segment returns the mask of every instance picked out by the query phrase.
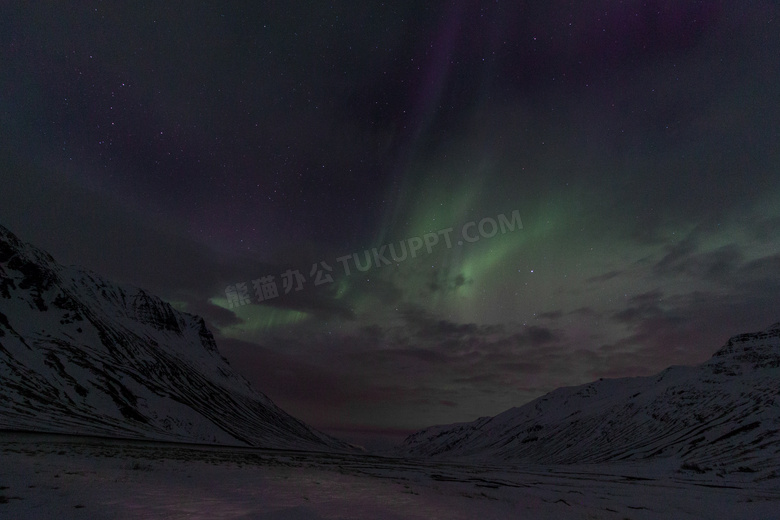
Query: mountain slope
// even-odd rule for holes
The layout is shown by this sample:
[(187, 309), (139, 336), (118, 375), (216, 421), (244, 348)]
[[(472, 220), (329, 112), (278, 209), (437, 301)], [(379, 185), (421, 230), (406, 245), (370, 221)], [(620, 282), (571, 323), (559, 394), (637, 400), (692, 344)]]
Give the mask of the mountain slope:
[(484, 417), (473, 422), (428, 428), (407, 437), (400, 448), (404, 454), (418, 456), (464, 456), (516, 462), (553, 463), (583, 463), (675, 457), (697, 468), (719, 467), (726, 471), (780, 470), (780, 322), (763, 331), (733, 337), (710, 360), (696, 367), (671, 367), (654, 376), (595, 381), (578, 387), (560, 388), (521, 407), (508, 410), (494, 417)]
[(89, 272), (57, 264), (49, 254), (21, 241), (0, 225), (0, 428), (257, 446), (313, 449), (346, 448), (346, 444), (314, 430), (284, 412), (233, 372), (227, 361), (218, 352), (214, 339), (202, 318), (174, 310), (170, 305), (142, 290), (116, 286)]

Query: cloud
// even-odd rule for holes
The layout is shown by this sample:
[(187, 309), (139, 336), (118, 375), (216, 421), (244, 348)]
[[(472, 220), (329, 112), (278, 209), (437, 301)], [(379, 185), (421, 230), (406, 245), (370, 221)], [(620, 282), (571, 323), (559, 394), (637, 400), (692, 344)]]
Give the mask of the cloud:
[[(322, 320), (337, 318), (344, 320), (353, 320), (356, 316), (349, 298), (340, 299), (336, 297), (338, 289), (333, 283), (327, 286), (314, 288), (308, 287), (298, 291), (292, 291), (286, 294), (280, 292), (279, 296), (264, 301), (260, 304), (282, 309), (310, 313)], [(281, 289), (281, 284), (278, 284)]]
[(586, 279), (587, 283), (598, 283), (608, 281), (614, 278), (619, 276), (625, 272), (621, 270), (613, 270), (606, 273)]
[(474, 323), (457, 323), (436, 317), (433, 313), (416, 307), (411, 307), (404, 310), (401, 315), (416, 337), (423, 340), (437, 342), (437, 341), (466, 340), (470, 338), (484, 337), (503, 332), (503, 325), (478, 325)]
[(618, 322), (627, 323), (637, 323), (664, 315), (664, 312), (659, 304), (663, 299), (663, 293), (658, 290), (654, 290), (634, 296), (628, 300), (630, 306), (620, 311), (613, 314), (612, 318)]
[(654, 269), (657, 274), (665, 274), (684, 275), (709, 281), (728, 281), (737, 271), (744, 258), (744, 254), (738, 246), (734, 244), (725, 245), (714, 250), (699, 252), (696, 246), (687, 241), (683, 242), (672, 247), (670, 252), (655, 265)]
[(532, 346), (537, 347), (554, 341), (556, 338), (551, 329), (543, 327), (533, 326), (529, 326), (524, 330), (511, 336), (511, 339), (521, 346)]

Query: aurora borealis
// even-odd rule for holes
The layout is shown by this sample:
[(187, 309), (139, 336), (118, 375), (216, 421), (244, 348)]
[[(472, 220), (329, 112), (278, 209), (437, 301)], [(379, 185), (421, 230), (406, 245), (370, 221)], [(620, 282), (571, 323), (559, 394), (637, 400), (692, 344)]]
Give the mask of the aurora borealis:
[[(52, 253), (61, 262), (82, 265), (117, 281), (144, 287), (208, 321), (221, 351), (237, 370), (288, 412), (329, 433), (374, 446), (430, 424), (466, 421), (517, 406), (552, 389), (597, 379), (651, 374), (670, 365), (704, 361), (732, 334), (761, 328), (780, 319), (780, 91), (780, 34), (776, 2), (514, 2), (458, 0), (447, 2), (278, 3), (150, 2), (10, 3), (0, 17), (1, 225)], [(516, 213), (523, 226), (469, 243), (459, 236), (464, 225)], [(441, 240), (399, 261), (376, 259), (371, 251), (430, 233)], [(274, 275), (279, 295), (258, 304), (251, 281)], [(232, 305), (225, 289), (246, 282), (250, 304)], [(284, 292), (282, 273), (297, 271), (302, 287)], [(332, 281), (313, 283), (326, 261)], [(450, 248), (441, 231), (452, 229)]]

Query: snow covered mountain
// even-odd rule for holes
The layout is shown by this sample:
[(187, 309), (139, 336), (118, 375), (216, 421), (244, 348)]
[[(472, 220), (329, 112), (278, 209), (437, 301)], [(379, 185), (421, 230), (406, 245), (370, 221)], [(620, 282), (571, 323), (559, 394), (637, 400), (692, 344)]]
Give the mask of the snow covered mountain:
[(716, 468), (720, 471), (768, 471), (780, 477), (780, 322), (763, 331), (733, 337), (705, 363), (693, 367), (673, 366), (654, 376), (603, 380), (575, 387), (560, 388), (521, 407), (508, 410), (494, 417), (484, 417), (473, 422), (431, 427), (408, 436), (399, 448), (404, 454), (419, 456), (465, 457), (499, 461), (555, 464), (657, 459), (669, 457), (696, 471)]
[(174, 310), (169, 304), (142, 290), (117, 286), (89, 272), (57, 264), (50, 255), (22, 241), (0, 225), (0, 429), (10, 429), (285, 448), (318, 449), (344, 449), (350, 446), (311, 428), (284, 412), (233, 372), (226, 359), (221, 356), (202, 318)]

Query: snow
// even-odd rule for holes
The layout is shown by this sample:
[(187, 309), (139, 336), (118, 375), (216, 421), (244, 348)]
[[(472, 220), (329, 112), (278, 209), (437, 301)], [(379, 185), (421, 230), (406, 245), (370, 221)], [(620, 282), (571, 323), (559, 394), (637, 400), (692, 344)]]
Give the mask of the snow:
[(111, 440), (81, 437), (0, 433), (0, 517), (21, 519), (60, 518), (275, 519), (498, 519), (511, 518), (558, 519), (613, 518), (617, 519), (670, 518), (777, 518), (780, 510), (780, 483), (776, 478), (757, 482), (744, 475), (718, 477), (666, 467), (662, 464), (530, 465), (490, 466), (346, 454), (282, 451)]
[(174, 310), (169, 304), (141, 289), (114, 284), (89, 271), (59, 265), (50, 255), (24, 243), (0, 226), (0, 378), (4, 383), (0, 390), (0, 428), (11, 429), (223, 444), (312, 449), (352, 449), (347, 444), (316, 431), (284, 412), (237, 374), (218, 351), (213, 337), (200, 317)]
[(644, 461), (667, 458), (677, 463), (695, 465), (711, 473), (755, 472), (757, 477), (780, 474), (780, 363), (780, 327), (772, 326), (763, 331), (735, 336), (708, 361), (696, 367), (670, 367), (656, 376), (601, 380), (577, 387), (560, 388), (521, 407), (508, 410), (494, 417), (481, 418), (473, 422), (431, 427), (409, 436), (399, 449), (398, 454), (504, 462), (569, 463), (597, 463), (627, 460)]

